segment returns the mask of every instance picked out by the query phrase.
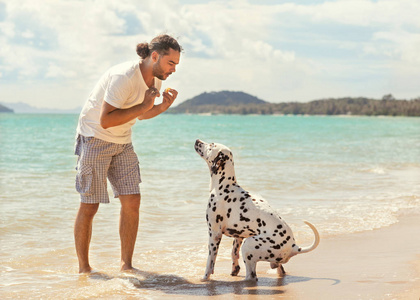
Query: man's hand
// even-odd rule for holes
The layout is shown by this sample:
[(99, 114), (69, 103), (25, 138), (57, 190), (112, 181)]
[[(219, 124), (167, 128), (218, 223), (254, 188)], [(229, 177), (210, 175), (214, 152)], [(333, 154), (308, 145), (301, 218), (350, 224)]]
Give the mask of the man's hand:
[(178, 94), (178, 92), (174, 89), (165, 89), (165, 90), (163, 93), (163, 100), (161, 106), (162, 104), (162, 109), (165, 111), (172, 105)]
[(147, 90), (146, 89), (144, 100), (142, 104), (142, 108), (143, 107), (145, 111), (147, 111), (153, 108), (156, 97), (160, 97), (160, 93), (159, 92), (156, 88), (152, 87)]

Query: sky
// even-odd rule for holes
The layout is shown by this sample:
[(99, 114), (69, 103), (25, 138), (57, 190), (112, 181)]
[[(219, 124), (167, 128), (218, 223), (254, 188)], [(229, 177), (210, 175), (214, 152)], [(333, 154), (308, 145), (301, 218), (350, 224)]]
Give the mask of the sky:
[(161, 86), (175, 88), (179, 93), (176, 103), (180, 103), (204, 92), (223, 91), (242, 91), (269, 102), (309, 101), (323, 98), (362, 97), (380, 99), (388, 93), (399, 99), (411, 99), (420, 97), (420, 0), (348, 0), (326, 1), (236, 0), (228, 1), (152, 0), (0, 0), (0, 102), (23, 102), (36, 107), (66, 109), (73, 109), (83, 105), (100, 76), (112, 65), (139, 58), (134, 49), (139, 42), (148, 42), (158, 34), (167, 33), (177, 38), (184, 50), (176, 71)]

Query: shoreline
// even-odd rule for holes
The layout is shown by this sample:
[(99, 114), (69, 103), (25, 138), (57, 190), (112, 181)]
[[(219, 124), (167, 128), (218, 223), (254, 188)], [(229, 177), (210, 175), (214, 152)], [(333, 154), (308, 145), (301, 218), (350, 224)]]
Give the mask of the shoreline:
[[(325, 238), (321, 238), (321, 244), (312, 252), (294, 257), (284, 267), (287, 273), (285, 277), (278, 277), (275, 270), (271, 270), (267, 262), (258, 263), (257, 268), (258, 282), (244, 282), (245, 268), (241, 260), (241, 270), (238, 277), (230, 277), (231, 265), (230, 260), (217, 260), (215, 270), (209, 282), (200, 282), (201, 277), (182, 278), (175, 275), (163, 274), (141, 271), (129, 280), (138, 290), (158, 299), (164, 298), (179, 299), (183, 298), (198, 299), (277, 299), (281, 298), (299, 300), (347, 300), (361, 299), (378, 300), (386, 299), (409, 300), (420, 300), (420, 228), (419, 215), (407, 215), (399, 217), (399, 222), (387, 227), (364, 232)], [(161, 282), (149, 290), (146, 282)], [(205, 261), (203, 261), (203, 271), (205, 267)]]

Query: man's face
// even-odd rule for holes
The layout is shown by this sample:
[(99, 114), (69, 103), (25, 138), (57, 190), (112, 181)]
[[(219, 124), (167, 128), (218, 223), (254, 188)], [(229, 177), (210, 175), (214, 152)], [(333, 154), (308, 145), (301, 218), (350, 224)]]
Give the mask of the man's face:
[(153, 75), (161, 80), (166, 80), (168, 77), (170, 75), (176, 71), (176, 65), (178, 65), (180, 60), (180, 52), (177, 51), (171, 48), (170, 47), (168, 55), (158, 55), (157, 60), (153, 65)]

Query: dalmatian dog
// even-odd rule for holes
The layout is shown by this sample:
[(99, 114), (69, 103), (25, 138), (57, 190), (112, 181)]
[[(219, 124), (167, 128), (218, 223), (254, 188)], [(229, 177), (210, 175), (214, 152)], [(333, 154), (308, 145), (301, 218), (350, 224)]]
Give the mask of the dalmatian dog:
[(258, 261), (268, 261), (273, 269), (277, 268), (277, 272), (282, 277), (285, 273), (282, 264), (287, 263), (290, 258), (298, 254), (310, 252), (318, 246), (320, 239), (317, 229), (309, 222), (304, 222), (314, 231), (315, 239), (311, 246), (300, 248), (296, 243), (291, 229), (278, 214), (264, 199), (250, 194), (238, 184), (235, 176), (233, 156), (229, 148), (221, 144), (213, 143), (209, 144), (197, 139), (195, 146), (195, 150), (207, 163), (211, 173), (210, 194), (206, 215), (209, 231), (209, 254), (203, 281), (207, 281), (214, 272), (214, 267), (219, 246), (223, 234), (234, 238), (232, 253), (232, 276), (238, 275), (240, 269), (239, 262), (239, 250), (242, 244), (242, 255), (246, 268), (246, 275), (245, 280), (257, 280), (256, 265)]

